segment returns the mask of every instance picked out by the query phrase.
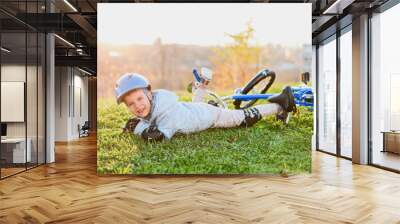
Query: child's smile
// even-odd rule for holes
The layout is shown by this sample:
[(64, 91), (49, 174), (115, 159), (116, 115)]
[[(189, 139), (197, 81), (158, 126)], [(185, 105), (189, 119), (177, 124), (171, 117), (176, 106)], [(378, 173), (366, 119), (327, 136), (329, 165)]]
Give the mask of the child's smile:
[(145, 91), (142, 89), (137, 89), (128, 93), (124, 96), (123, 101), (132, 113), (136, 116), (142, 118), (146, 117), (150, 112), (151, 110), (151, 103), (149, 99), (151, 99), (151, 94), (149, 91)]

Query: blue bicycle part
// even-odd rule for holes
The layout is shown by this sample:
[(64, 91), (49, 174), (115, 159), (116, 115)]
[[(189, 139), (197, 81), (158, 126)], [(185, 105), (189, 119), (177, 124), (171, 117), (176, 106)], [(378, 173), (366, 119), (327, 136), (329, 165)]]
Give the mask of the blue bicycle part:
[[(249, 93), (252, 90), (258, 85), (261, 85), (261, 90), (255, 94), (263, 94), (267, 92), (274, 82), (276, 77), (275, 72), (271, 71), (267, 69), (263, 69), (265, 70), (262, 70), (251, 79), (245, 86), (241, 91), (240, 94), (245, 95)], [(250, 107), (256, 103), (260, 98), (254, 98), (249, 102), (243, 105), (244, 106), (241, 105), (243, 100), (239, 99), (235, 99), (233, 103), (235, 107), (235, 109), (245, 109)], [(268, 77), (268, 82), (264, 85), (263, 86), (264, 82), (262, 81), (267, 79)]]
[[(313, 95), (312, 88), (308, 87), (291, 87), (295, 98), (295, 104), (301, 106), (312, 107), (309, 109), (313, 109)], [(247, 95), (239, 94), (235, 94), (229, 97), (234, 100), (246, 101), (249, 101), (263, 99), (268, 99), (277, 94), (253, 94)]]
[(314, 97), (313, 92), (311, 87), (292, 87), (293, 93), (293, 94), (295, 97), (295, 103), (300, 106), (303, 106), (310, 107), (310, 109), (313, 109), (314, 103)]
[(230, 97), (234, 100), (247, 101), (249, 101), (257, 99), (267, 99), (277, 94), (252, 94), (248, 95), (236, 94), (238, 95), (233, 95)]
[(196, 69), (193, 69), (193, 74), (196, 80), (196, 81), (201, 82), (202, 80), (202, 79), (198, 73)]

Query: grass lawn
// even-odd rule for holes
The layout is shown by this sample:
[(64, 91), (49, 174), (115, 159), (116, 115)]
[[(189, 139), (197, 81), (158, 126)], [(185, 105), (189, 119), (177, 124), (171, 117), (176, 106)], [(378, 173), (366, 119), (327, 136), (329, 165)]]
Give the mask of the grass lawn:
[[(147, 143), (132, 134), (121, 133), (121, 129), (124, 125), (127, 119), (131, 117), (124, 105), (117, 106), (113, 100), (98, 100), (98, 155), (97, 169), (99, 174), (262, 174), (269, 173), (282, 175), (311, 172), (311, 141), (313, 122), (313, 114), (305, 108), (300, 108), (300, 115), (292, 117), (288, 125), (284, 125), (273, 117), (265, 118), (250, 128), (210, 129), (202, 132), (185, 135), (181, 134), (174, 136), (172, 140), (155, 143)], [(189, 96), (182, 96), (181, 100), (189, 100)]]

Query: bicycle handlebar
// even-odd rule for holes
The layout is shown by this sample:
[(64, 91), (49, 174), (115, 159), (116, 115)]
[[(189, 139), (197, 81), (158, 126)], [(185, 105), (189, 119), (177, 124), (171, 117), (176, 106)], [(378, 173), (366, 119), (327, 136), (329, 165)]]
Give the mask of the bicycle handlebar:
[(196, 81), (201, 82), (201, 78), (196, 69), (193, 69), (193, 74), (196, 80)]

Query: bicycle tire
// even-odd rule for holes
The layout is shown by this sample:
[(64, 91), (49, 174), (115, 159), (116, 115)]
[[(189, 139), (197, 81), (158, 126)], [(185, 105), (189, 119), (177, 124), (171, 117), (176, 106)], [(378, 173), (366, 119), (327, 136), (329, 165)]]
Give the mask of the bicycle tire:
[[(249, 93), (258, 84), (263, 80), (269, 77), (270, 79), (266, 85), (262, 89), (259, 93), (259, 94), (263, 94), (267, 92), (274, 82), (276, 77), (276, 73), (267, 69), (264, 69), (255, 75), (245, 86), (240, 93), (245, 95)], [(234, 100), (233, 105), (234, 103), (235, 109), (245, 109), (250, 107), (255, 104), (258, 100), (259, 99), (255, 99), (250, 101), (242, 106), (242, 100)]]

